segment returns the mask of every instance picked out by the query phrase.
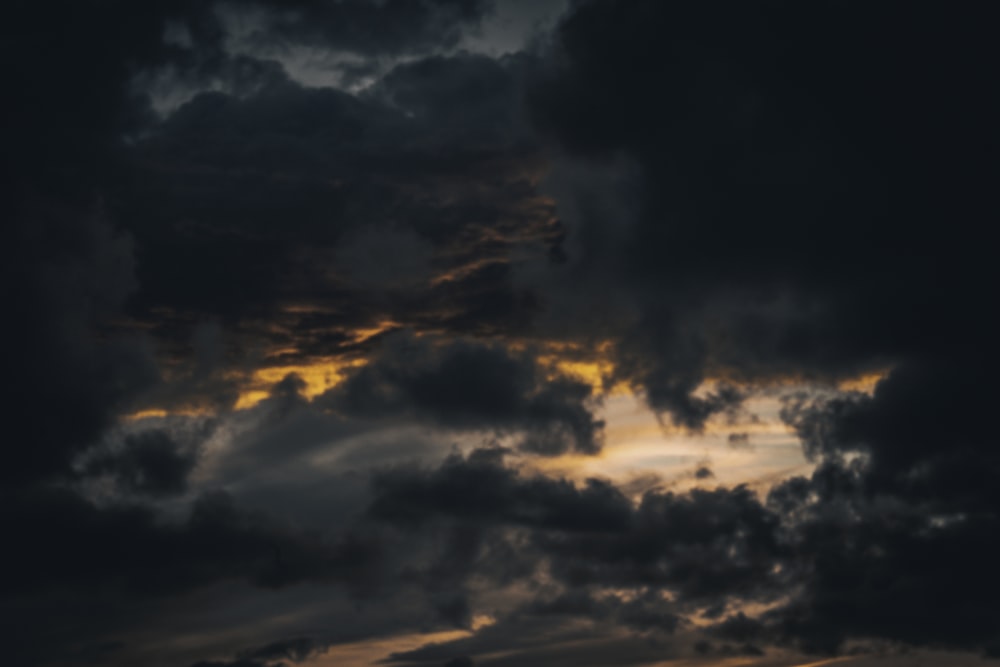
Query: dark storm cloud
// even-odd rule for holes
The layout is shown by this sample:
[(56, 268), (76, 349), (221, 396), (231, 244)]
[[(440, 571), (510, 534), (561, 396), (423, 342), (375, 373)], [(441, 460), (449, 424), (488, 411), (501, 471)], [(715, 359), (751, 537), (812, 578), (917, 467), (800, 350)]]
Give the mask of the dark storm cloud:
[(514, 353), (502, 345), (459, 341), (440, 346), (409, 335), (386, 338), (366, 365), (351, 372), (343, 382), (317, 399), (318, 404), (353, 418), (383, 419), (404, 416), (428, 419), (443, 426), (463, 429), (491, 429), (523, 435), (519, 446), (525, 450), (550, 456), (566, 452), (597, 453), (603, 441), (603, 423), (591, 414), (592, 390), (588, 384), (565, 376), (551, 377), (532, 352)]
[[(929, 4), (886, 3), (859, 13), (829, 2), (766, 6), (733, 2), (679, 4), (633, 0), (624, 2), (584, 2), (561, 24), (549, 64), (530, 93), (535, 120), (565, 152), (591, 161), (627, 160), (637, 174), (619, 194), (610, 183), (604, 192), (625, 200), (602, 222), (581, 213), (566, 246), (574, 250), (566, 283), (604, 289), (610, 282), (637, 310), (615, 349), (620, 373), (646, 389), (651, 405), (670, 412), (679, 423), (695, 427), (731, 401), (702, 402), (691, 394), (705, 377), (717, 374), (748, 378), (779, 374), (841, 376), (959, 343), (979, 323), (990, 274), (988, 252), (968, 243), (996, 209), (986, 175), (992, 171), (987, 147), (995, 142), (996, 91), (986, 85), (995, 45), (983, 28), (991, 20), (973, 13), (943, 13)], [(600, 228), (619, 230), (614, 243)], [(576, 188), (601, 187), (587, 179)]]
[(1000, 502), (991, 480), (1000, 470), (989, 406), (994, 404), (996, 368), (989, 362), (959, 359), (902, 366), (880, 382), (872, 396), (857, 395), (789, 406), (785, 416), (799, 430), (807, 449), (823, 462), (811, 479), (788, 482), (773, 491), (771, 503), (782, 511), (803, 517), (796, 530), (797, 549), (810, 565), (804, 593), (782, 618), (782, 628), (825, 650), (852, 636), (884, 637), (914, 644), (933, 644), (983, 650), (997, 639), (996, 580), (991, 554), (996, 549)]
[[(170, 337), (170, 321), (214, 317), (267, 345), (300, 350), (303, 356), (340, 353), (351, 348), (351, 328), (370, 328), (387, 319), (423, 328), (435, 324), (473, 332), (523, 330), (536, 305), (527, 290), (515, 288), (507, 267), (514, 253), (532, 250), (541, 256), (560, 233), (551, 205), (534, 191), (540, 162), (521, 114), (519, 81), (523, 78), (524, 58), (492, 59), (465, 54), (416, 60), (396, 67), (366, 93), (354, 95), (330, 88), (307, 88), (274, 74), (247, 96), (218, 92), (199, 94), (154, 128), (127, 154), (134, 175), (117, 189), (121, 217), (135, 227), (142, 290), (131, 310), (139, 319), (156, 321), (159, 335)], [(183, 271), (173, 270), (181, 253), (185, 258)]]
[[(874, 394), (826, 400), (786, 412), (823, 461), (811, 478), (795, 478), (774, 488), (764, 505), (746, 489), (696, 490), (684, 495), (649, 491), (634, 508), (616, 488), (601, 485), (576, 488), (553, 479), (525, 477), (502, 465), (502, 452), (481, 451), (466, 459), (451, 457), (438, 471), (396, 470), (375, 479), (374, 516), (396, 522), (419, 524), (434, 519), (529, 529), (527, 547), (546, 557), (547, 571), (567, 592), (541, 599), (527, 609), (531, 614), (573, 616), (636, 628), (669, 628), (695, 605), (717, 622), (704, 631), (722, 642), (712, 652), (758, 654), (762, 644), (780, 643), (822, 653), (836, 652), (847, 639), (872, 637), (963, 650), (986, 650), (996, 641), (992, 553), (995, 547), (998, 502), (985, 478), (997, 472), (984, 419), (988, 412), (967, 410), (976, 399), (955, 396), (955, 381), (969, 387), (986, 370), (970, 366), (966, 374), (900, 369), (880, 384)], [(583, 591), (629, 588), (670, 592), (674, 600), (660, 611), (628, 607)], [(942, 432), (907, 430), (896, 411), (916, 415), (931, 395), (939, 395)], [(739, 600), (779, 603), (758, 618), (739, 612)], [(447, 649), (472, 653), (461, 642)], [(951, 611), (946, 619), (940, 612), (942, 603)], [(944, 438), (947, 446), (930, 444)]]
[[(884, 3), (863, 9), (832, 2), (762, 4), (580, 1), (540, 52), (493, 59), (453, 51), (491, 10), (488, 2), (350, 2), (15, 3), (0, 30), (7, 104), (0, 110), (7, 270), (3, 283), (8, 421), (0, 511), (7, 566), (0, 574), (6, 661), (22, 665), (129, 662), (116, 630), (160, 610), (170, 627), (194, 593), (237, 581), (258, 592), (330, 584), (387, 613), (404, 597), (426, 628), (467, 627), (490, 595), (523, 597), (470, 638), (394, 656), (396, 662), (629, 664), (696, 652), (752, 655), (774, 643), (832, 654), (858, 638), (996, 653), (998, 511), (995, 400), (993, 250), (980, 231), (997, 217), (994, 189), (997, 103), (993, 17), (918, 3)], [(611, 343), (612, 377), (639, 389), (651, 405), (688, 430), (737, 413), (746, 396), (779, 377), (831, 380), (892, 367), (873, 395), (807, 391), (782, 412), (817, 465), (813, 475), (780, 483), (763, 502), (745, 487), (634, 495), (600, 479), (578, 484), (514, 467), (515, 455), (597, 453), (603, 432), (590, 386), (561, 376), (506, 343), (512, 337)], [(518, 453), (484, 449), (434, 466), (401, 464), (403, 446), (362, 439), (348, 463), (369, 470), (386, 457), (370, 488), (310, 458), (323, 446), (397, 421), (435, 427), (405, 451), (427, 457), (457, 430), (513, 437)], [(287, 363), (334, 355), (371, 355), (370, 362), (311, 405), (295, 375), (276, 385), (260, 409), (227, 422), (243, 382), (273, 349)], [(122, 415), (149, 407), (213, 409), (242, 451), (215, 451), (210, 480), (234, 481), (232, 496), (197, 478), (205, 433), (188, 441), (172, 422), (114, 428)], [(328, 644), (285, 630), (185, 661), (253, 667), (307, 660)], [(361, 59), (332, 64), (353, 83), (379, 76), (362, 93), (301, 85), (279, 64), (302, 49)], [(355, 332), (407, 327), (438, 337), (373, 336)], [(555, 203), (538, 192), (552, 153), (559, 153), (547, 182)], [(666, 644), (686, 631), (706, 644)], [(744, 602), (769, 603), (770, 610), (752, 617)], [(712, 624), (691, 630), (696, 612)]]
[[(343, 228), (345, 198), (329, 168), (320, 171), (328, 160), (356, 160), (366, 133), (358, 131), (377, 121), (373, 110), (349, 95), (332, 90), (307, 91), (289, 82), (262, 91), (246, 101), (221, 93), (203, 93), (180, 109), (141, 148), (146, 178), (138, 184), (136, 210), (126, 214), (136, 218), (150, 211), (139, 244), (145, 299), (179, 309), (223, 314), (228, 320), (269, 313), (282, 294), (281, 271), (290, 271), (294, 239), (319, 245), (334, 240)], [(165, 270), (181, 252), (187, 258), (185, 271), (176, 273)], [(372, 141), (393, 141), (393, 135), (382, 131)], [(353, 198), (363, 201), (363, 191)], [(336, 296), (336, 284), (328, 288)]]
[(548, 557), (551, 575), (570, 586), (650, 586), (678, 592), (682, 600), (713, 600), (720, 596), (767, 597), (781, 585), (773, 567), (788, 556), (780, 535), (778, 519), (746, 488), (694, 491), (686, 495), (648, 491), (636, 507), (617, 488), (605, 482), (590, 480), (580, 489), (567, 481), (543, 477), (525, 477), (502, 464), (502, 451), (479, 450), (466, 459), (453, 455), (436, 471), (400, 469), (375, 477), (375, 498), (371, 510), (376, 517), (409, 524), (438, 516), (488, 524), (533, 527), (532, 545)]
[[(247, 372), (246, 359), (231, 359), (232, 324), (265, 322), (285, 300), (321, 305), (302, 319), (340, 311), (303, 336), (257, 340), (328, 354), (350, 344), (352, 328), (371, 325), (395, 311), (421, 322), (444, 316), (471, 328), (487, 320), (497, 328), (520, 306), (503, 269), (511, 247), (550, 236), (550, 207), (533, 200), (532, 169), (504, 153), (517, 140), (513, 78), (507, 65), (465, 56), (402, 69), (366, 100), (333, 90), (309, 90), (290, 82), (276, 63), (224, 53), (224, 29), (208, 5), (163, 2), (137, 11), (118, 2), (87, 9), (70, 4), (30, 8), (21, 2), (5, 23), (3, 45), (12, 100), (4, 109), (4, 191), (19, 194), (4, 201), (11, 259), (3, 286), (7, 310), (11, 429), (0, 523), (12, 548), (3, 583), (5, 626), (18, 628), (4, 658), (25, 665), (116, 659), (118, 643), (93, 643), (130, 622), (111, 607), (168, 608), (177, 595), (236, 579), (270, 590), (305, 582), (340, 582), (360, 594), (382, 585), (377, 538), (310, 534), (239, 506), (226, 494), (204, 494), (185, 510), (198, 447), (181, 446), (174, 431), (132, 430), (113, 448), (102, 441), (121, 414), (144, 407), (228, 409), (236, 399), (233, 371)], [(357, 297), (372, 285), (352, 286), (329, 265), (344, 231), (382, 222), (396, 225), (440, 252), (432, 269), (452, 275), (420, 296), (373, 295), (370, 308)], [(568, 381), (540, 387), (540, 371), (519, 358), (502, 387), (527, 390), (497, 418), (507, 429), (523, 418), (546, 446), (595, 448), (599, 429), (583, 406), (590, 389)], [(478, 17), (473, 3), (453, 6), (404, 4), (338, 3), (316, 11), (380, 11), (375, 19), (425, 27), (423, 40)], [(200, 94), (164, 120), (153, 114), (141, 84), (174, 80), (182, 93), (216, 84), (228, 92)], [(463, 94), (479, 94), (483, 129), (471, 118), (461, 132), (440, 131), (442, 117)], [(440, 615), (465, 623), (461, 585), (451, 585), (430, 603)], [(300, 388), (279, 386), (270, 401), (288, 413), (301, 408)], [(238, 655), (237, 660), (267, 664), (301, 655)], [(479, 171), (482, 188), (469, 192), (461, 178)], [(388, 50), (409, 52), (418, 41), (395, 40)], [(483, 254), (451, 243), (457, 238), (481, 245)], [(143, 504), (105, 496), (107, 479), (119, 494)], [(517, 219), (526, 212), (533, 220), (526, 231)], [(550, 416), (558, 424), (551, 433), (542, 424)], [(135, 334), (136, 319), (149, 335)], [(102, 502), (86, 499), (92, 489)]]
[(3, 213), (10, 257), (3, 285), (6, 316), (5, 342), (10, 360), (8, 378), (17, 389), (7, 403), (11, 414), (18, 415), (16, 444), (9, 453), (4, 478), (24, 485), (67, 472), (71, 459), (98, 438), (120, 412), (138, 404), (140, 394), (160, 382), (151, 342), (135, 332), (114, 329), (127, 300), (139, 292), (134, 269), (134, 236), (123, 229), (108, 195), (117, 176), (123, 137), (152, 121), (146, 102), (129, 89), (128, 80), (137, 69), (159, 65), (176, 54), (160, 39), (166, 19), (185, 17), (194, 33), (211, 42), (211, 18), (190, 3), (152, 3), (139, 10), (127, 3), (106, 3), (92, 7), (59, 2), (45, 4), (17, 3), (10, 8), (2, 30), (4, 80), (9, 98), (16, 101), (3, 107)]
[(841, 455), (860, 454), (865, 459), (864, 493), (890, 493), (938, 512), (972, 512), (1000, 507), (1000, 495), (985, 481), (1000, 464), (993, 442), (996, 433), (989, 417), (997, 396), (996, 363), (957, 355), (951, 359), (909, 363), (899, 367), (877, 384), (873, 395), (852, 395), (810, 402), (790, 401), (782, 415), (799, 433), (807, 453), (817, 458), (837, 460)]
[[(290, 82), (278, 63), (247, 54), (227, 53), (228, 16), (251, 15), (259, 22), (254, 38), (291, 47), (319, 40), (329, 49), (412, 54), (476, 24), (491, 8), (488, 3), (361, 2), (221, 5), (164, 3), (136, 13), (114, 3), (84, 15), (69, 7), (36, 14), (23, 5), (9, 23), (25, 30), (58, 31), (60, 47), (33, 61), (12, 79), (24, 83), (23, 104), (12, 106), (12, 129), (9, 174), (34, 188), (46, 180), (85, 193), (97, 187), (109, 194), (116, 223), (128, 227), (136, 241), (141, 289), (129, 310), (155, 326), (156, 337), (174, 343), (180, 330), (205, 318), (220, 318), (229, 328), (237, 323), (268, 340), (277, 320), (300, 333), (272, 343), (320, 354), (340, 353), (350, 339), (338, 342), (326, 323), (283, 314), (278, 304), (303, 302), (341, 313), (334, 323), (341, 328), (369, 327), (387, 316), (421, 322), (448, 316), (459, 326), (500, 327), (525, 307), (501, 271), (490, 270), (483, 280), (477, 267), (437, 287), (404, 296), (359, 295), (350, 275), (334, 262), (343, 233), (372, 225), (393, 226), (439, 251), (435, 271), (505, 262), (517, 239), (476, 243), (476, 228), (502, 227), (521, 215), (533, 194), (519, 152), (505, 154), (524, 132), (519, 116), (518, 64), (462, 54), (414, 60), (397, 68), (364, 100), (330, 89), (304, 89)], [(143, 94), (171, 93), (171, 85), (196, 96), (159, 124)], [(72, 123), (38, 111), (61, 108), (83, 81)], [(540, 210), (535, 233), (514, 230), (521, 237), (547, 236), (550, 211)], [(483, 172), (479, 192), (469, 192), (462, 181), (476, 170)], [(481, 250), (448, 246), (462, 234)], [(6, 45), (15, 50), (24, 38), (11, 36)], [(27, 136), (53, 144), (50, 148), (24, 141)], [(383, 264), (390, 277), (394, 270), (391, 254)], [(52, 15), (65, 17), (67, 26), (54, 25)], [(359, 281), (362, 291), (380, 281)], [(52, 82), (50, 87), (32, 85), (33, 80)], [(82, 57), (64, 57), (76, 48)], [(206, 88), (226, 91), (196, 94)]]
[(631, 504), (615, 487), (593, 479), (581, 490), (564, 480), (558, 481), (544, 477), (524, 478), (517, 471), (502, 465), (503, 450), (476, 450), (466, 459), (456, 455), (448, 458), (439, 469), (431, 471), (401, 469), (383, 473), (375, 477), (375, 499), (370, 510), (377, 518), (408, 523), (436, 516), (465, 518), (485, 523), (520, 525), (565, 531), (606, 531), (617, 532), (626, 528), (631, 518)]
[[(453, 454), (437, 469), (403, 466), (375, 475), (369, 517), (425, 539), (437, 533), (440, 549), (427, 560), (415, 554), (409, 577), (436, 591), (449, 590), (464, 605), (475, 599), (472, 583), (489, 580), (499, 585), (528, 581), (535, 598), (502, 615), (494, 625), (471, 638), (396, 657), (401, 662), (444, 660), (449, 653), (473, 656), (503, 649), (538, 656), (569, 638), (564, 633), (580, 633), (580, 623), (594, 624), (594, 631), (614, 633), (616, 628), (666, 637), (687, 626), (686, 615), (703, 606), (724, 606), (741, 601), (773, 601), (782, 595), (790, 581), (780, 570), (792, 560), (781, 531), (780, 520), (744, 487), (679, 495), (649, 491), (637, 506), (614, 485), (593, 479), (579, 485), (505, 466), (505, 451), (493, 448), (473, 451), (468, 457)], [(634, 591), (634, 595), (622, 599), (615, 591)], [(535, 632), (524, 634), (526, 626), (537, 626), (540, 639)]]
[(653, 586), (676, 591), (681, 600), (713, 602), (720, 597), (751, 598), (771, 596), (783, 584), (775, 569), (785, 556), (777, 518), (761, 506), (753, 494), (744, 488), (709, 491), (696, 490), (685, 496), (648, 492), (634, 513), (629, 530), (619, 535), (540, 535), (539, 546), (553, 559), (553, 574), (568, 585)]
[(202, 3), (179, 0), (149, 3), (140, 8), (125, 2), (111, 2), (88, 8), (73, 2), (15, 3), (4, 25), (3, 44), (9, 93), (19, 102), (4, 108), (4, 177), (25, 184), (40, 176), (66, 186), (86, 188), (95, 176), (108, 175), (94, 166), (110, 167), (111, 153), (123, 136), (152, 123), (147, 102), (129, 86), (136, 75), (155, 68), (171, 68), (181, 81), (244, 80), (251, 90), (255, 85), (248, 79), (271, 77), (259, 68), (267, 65), (254, 58), (225, 52), (227, 14), (249, 13), (265, 23), (253, 35), (257, 40), (285, 47), (321, 42), (325, 48), (376, 54), (420, 53), (449, 39), (454, 44), (463, 28), (473, 28), (492, 7), (488, 2), (460, 0), (441, 2), (373, 2), (354, 0), (348, 2), (242, 3)]

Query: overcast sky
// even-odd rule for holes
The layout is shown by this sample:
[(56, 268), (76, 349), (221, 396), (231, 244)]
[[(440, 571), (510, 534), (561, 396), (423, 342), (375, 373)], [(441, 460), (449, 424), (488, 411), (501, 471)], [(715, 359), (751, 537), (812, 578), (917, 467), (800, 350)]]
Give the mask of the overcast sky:
[(746, 666), (961, 667), (1000, 660), (1000, 445), (997, 441), (996, 250), (988, 232), (998, 219), (998, 39), (988, 3), (662, 0), (43, 0), (9, 3), (0, 26), (0, 153), (5, 250), (5, 459), (1, 468), (0, 663), (24, 667), (504, 667)]

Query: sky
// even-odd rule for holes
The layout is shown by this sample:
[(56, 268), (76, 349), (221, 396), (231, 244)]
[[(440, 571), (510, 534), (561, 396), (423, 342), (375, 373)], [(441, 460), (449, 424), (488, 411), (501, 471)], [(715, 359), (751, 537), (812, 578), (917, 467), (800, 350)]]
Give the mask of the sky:
[(998, 219), (998, 45), (989, 3), (595, 0), (38, 0), (7, 3), (0, 26), (5, 421), (1, 486), (0, 662), (21, 667), (631, 667), (963, 667), (1000, 661), (1000, 448), (997, 441), (996, 250), (987, 233)]

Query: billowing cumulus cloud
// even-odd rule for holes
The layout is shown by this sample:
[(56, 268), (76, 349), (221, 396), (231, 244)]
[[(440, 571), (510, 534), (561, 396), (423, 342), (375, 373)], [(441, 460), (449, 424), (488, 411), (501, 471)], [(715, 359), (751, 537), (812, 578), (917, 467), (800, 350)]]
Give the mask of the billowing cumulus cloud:
[(592, 415), (588, 405), (592, 392), (590, 384), (568, 377), (550, 377), (530, 353), (512, 353), (497, 345), (457, 343), (440, 348), (418, 339), (386, 339), (368, 364), (350, 373), (344, 382), (317, 399), (318, 403), (352, 417), (386, 419), (413, 414), (453, 428), (492, 428), (499, 432), (524, 432), (521, 449), (544, 454), (557, 454), (572, 450), (593, 454), (601, 448), (603, 424)]
[[(981, 180), (986, 166), (983, 154), (964, 151), (988, 134), (982, 113), (994, 103), (977, 83), (987, 77), (979, 51), (988, 42), (971, 16), (942, 16), (929, 6), (909, 11), (890, 3), (860, 17), (829, 2), (782, 9), (725, 3), (692, 6), (649, 2), (586, 2), (560, 26), (549, 66), (540, 71), (528, 97), (534, 119), (566, 151), (588, 161), (625, 160), (633, 174), (625, 188), (611, 178), (604, 187), (605, 215), (574, 209), (602, 184), (570, 170), (558, 182), (581, 226), (573, 240), (577, 277), (555, 283), (570, 290), (578, 280), (614, 285), (633, 308), (616, 350), (620, 372), (646, 390), (651, 404), (694, 426), (727, 403), (691, 396), (703, 378), (716, 374), (755, 377), (794, 373), (835, 376), (929, 352), (977, 335), (987, 259), (968, 245), (990, 204)], [(929, 38), (940, 47), (923, 48)]]

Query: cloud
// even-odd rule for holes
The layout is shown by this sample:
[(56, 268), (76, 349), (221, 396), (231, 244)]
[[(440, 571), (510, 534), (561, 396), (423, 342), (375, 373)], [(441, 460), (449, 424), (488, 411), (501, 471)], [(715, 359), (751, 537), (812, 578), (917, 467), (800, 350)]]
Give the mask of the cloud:
[(135, 288), (132, 247), (129, 237), (116, 231), (100, 211), (82, 211), (62, 203), (26, 202), (12, 220), (9, 230), (12, 243), (11, 273), (4, 286), (9, 310), (5, 342), (12, 352), (7, 377), (13, 390), (6, 401), (18, 445), (9, 450), (3, 476), (6, 482), (17, 485), (68, 473), (70, 458), (94, 442), (139, 393), (157, 382), (159, 374), (148, 341), (130, 332), (101, 332), (120, 312), (125, 301)]
[(430, 263), (433, 252), (432, 246), (411, 231), (397, 231), (390, 227), (382, 228), (375, 227), (362, 230), (340, 244), (337, 251), (338, 260), (346, 269), (351, 279), (359, 288), (404, 289), (425, 284), (431, 278)]
[(438, 345), (407, 335), (385, 340), (366, 365), (351, 371), (345, 380), (317, 400), (318, 404), (354, 418), (380, 419), (413, 416), (451, 428), (523, 433), (520, 449), (550, 456), (570, 451), (592, 454), (600, 449), (603, 436), (603, 423), (591, 414), (592, 388), (584, 382), (563, 376), (549, 377), (549, 373), (530, 352), (514, 352), (499, 344), (458, 341)]
[(396, 470), (375, 477), (375, 496), (371, 509), (376, 517), (411, 524), (437, 517), (497, 526), (520, 526), (533, 529), (529, 543), (546, 557), (550, 577), (572, 588), (591, 586), (621, 588), (646, 586), (671, 590), (682, 600), (708, 600), (729, 596), (753, 599), (771, 597), (784, 582), (775, 568), (789, 556), (779, 533), (780, 521), (745, 488), (692, 491), (685, 495), (648, 491), (636, 507), (615, 487), (599, 480), (589, 480), (581, 489), (564, 480), (523, 476), (502, 464), (501, 452), (479, 450), (466, 459), (450, 456), (437, 471)]
[[(387, 660), (413, 664), (641, 664), (681, 657), (697, 660), (870, 650), (884, 644), (996, 654), (998, 509), (995, 401), (994, 251), (981, 232), (997, 215), (991, 150), (996, 144), (993, 17), (901, 2), (856, 9), (827, 1), (774, 7), (732, 2), (685, 5), (647, 0), (573, 2), (552, 35), (538, 35), (523, 51), (494, 58), (461, 51), (495, 11), (490, 2), (255, 2), (243, 3), (17, 4), (3, 26), (5, 98), (0, 133), (8, 275), (3, 282), (8, 417), (0, 515), (8, 563), (0, 574), (0, 621), (16, 630), (4, 657), (15, 664), (189, 664), (256, 667), (307, 661), (329, 646), (394, 634), (460, 628), (461, 639), (397, 652)], [(682, 493), (564, 477), (552, 471), (602, 452), (601, 393), (551, 362), (552, 351), (599, 360), (605, 386), (637, 393), (664, 421), (698, 434), (710, 421), (727, 422), (729, 447), (750, 448), (737, 420), (748, 397), (783, 397), (782, 420), (801, 439), (814, 471), (776, 482), (766, 497), (740, 485)], [(884, 375), (870, 393), (838, 391), (837, 381), (874, 371)], [(320, 396), (298, 375), (322, 363), (338, 370)], [(252, 409), (237, 402), (250, 384), (264, 399)], [(330, 78), (303, 79), (309, 59)]]
[[(988, 421), (989, 388), (995, 375), (989, 364), (952, 360), (908, 364), (897, 369), (877, 385), (873, 396), (856, 394), (790, 406), (785, 415), (803, 437), (804, 446), (822, 462), (810, 480), (793, 480), (773, 490), (771, 502), (783, 512), (800, 517), (796, 530), (797, 550), (810, 566), (802, 598), (781, 617), (784, 629), (826, 650), (851, 636), (878, 636), (911, 643), (980, 649), (994, 640), (996, 621), (992, 606), (992, 565), (987, 557), (997, 521), (997, 497), (985, 480), (1000, 468), (1000, 464), (990, 444), (993, 430)], [(940, 604), (952, 610), (946, 617), (939, 614)]]
[[(530, 140), (519, 101), (524, 59), (497, 60), (461, 54), (415, 60), (395, 67), (371, 91), (356, 95), (334, 89), (301, 86), (280, 75), (263, 77), (260, 86), (243, 95), (217, 91), (200, 93), (146, 132), (129, 153), (131, 168), (143, 175), (121, 191), (123, 216), (135, 230), (141, 289), (132, 311), (165, 338), (174, 335), (177, 322), (212, 318), (247, 338), (306, 357), (339, 354), (352, 349), (351, 337), (333, 333), (375, 327), (387, 320), (425, 329), (440, 323), (448, 330), (487, 331), (524, 327), (536, 307), (528, 293), (509, 278), (509, 264), (519, 253), (543, 254), (559, 233), (549, 202), (538, 196), (532, 183), (541, 161)], [(178, 254), (185, 255), (184, 269), (176, 271)]]
[(753, 446), (750, 441), (750, 433), (742, 432), (740, 433), (730, 433), (727, 437), (727, 442), (730, 448), (735, 449), (753, 449)]
[(541, 477), (521, 477), (516, 470), (502, 466), (502, 450), (476, 450), (466, 459), (456, 455), (450, 457), (436, 470), (430, 472), (403, 469), (379, 474), (374, 478), (375, 498), (371, 510), (375, 516), (391, 520), (409, 522), (435, 516), (460, 517), (486, 523), (526, 525), (545, 529), (618, 532), (626, 527), (630, 519), (631, 509), (629, 501), (615, 488), (598, 480), (592, 480), (581, 490), (567, 482)]
[(126, 492), (156, 497), (174, 495), (184, 492), (187, 487), (188, 477), (196, 465), (197, 451), (185, 451), (165, 430), (149, 430), (126, 436), (123, 449), (117, 452), (105, 451), (90, 457), (85, 466), (86, 476), (109, 476)]
[[(711, 415), (740, 402), (736, 394), (709, 400), (693, 393), (708, 376), (762, 380), (790, 374), (837, 378), (959, 342), (978, 323), (986, 258), (967, 244), (983, 212), (994, 208), (980, 178), (986, 164), (960, 147), (992, 133), (981, 112), (996, 105), (978, 93), (988, 39), (974, 19), (885, 5), (861, 18), (823, 3), (777, 11), (725, 2), (691, 8), (638, 0), (627, 2), (583, 2), (561, 22), (547, 61), (538, 71), (527, 98), (538, 128), (574, 159), (552, 178), (558, 183), (572, 261), (550, 277), (554, 300), (582, 280), (632, 307), (614, 330), (614, 360), (622, 377), (645, 390), (651, 406), (696, 429)], [(573, 163), (628, 164), (632, 177), (599, 181), (581, 176)], [(572, 206), (575, 197), (611, 204), (579, 212)], [(932, 57), (923, 46), (928, 34), (944, 47)], [(565, 281), (557, 274), (577, 268), (581, 276)], [(848, 54), (842, 45), (847, 33), (855, 40)]]

